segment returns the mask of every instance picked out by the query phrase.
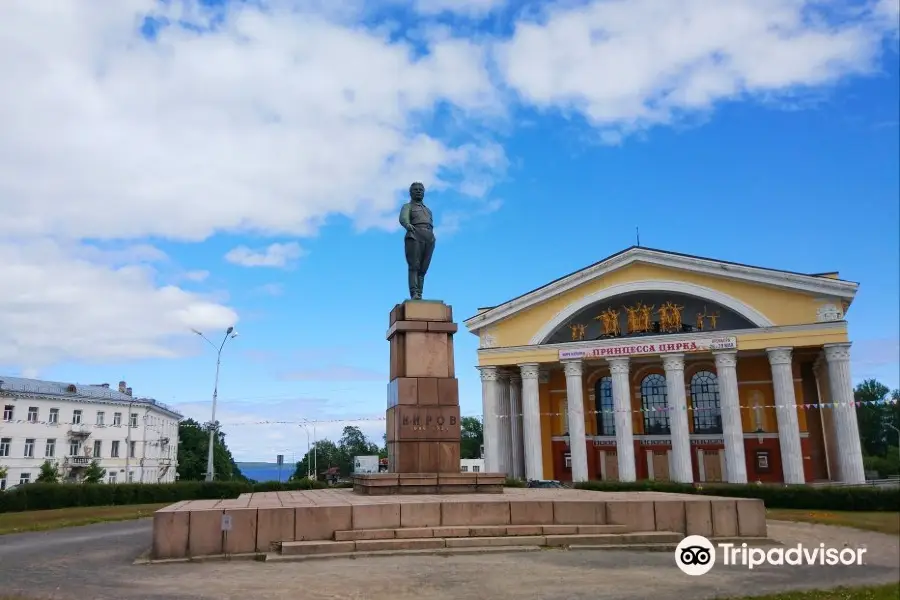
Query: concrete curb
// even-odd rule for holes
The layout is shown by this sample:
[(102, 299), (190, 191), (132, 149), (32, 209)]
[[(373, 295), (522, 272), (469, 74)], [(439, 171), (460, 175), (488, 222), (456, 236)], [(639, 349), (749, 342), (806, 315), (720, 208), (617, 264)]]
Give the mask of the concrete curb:
[[(243, 561), (278, 562), (298, 562), (333, 559), (350, 559), (397, 556), (442, 556), (527, 552), (562, 550), (567, 551), (592, 550), (650, 552), (674, 552), (677, 547), (675, 543), (664, 542), (660, 543), (605, 544), (538, 545), (482, 546), (426, 549), (366, 551), (301, 555), (283, 555), (276, 553), (249, 553), (225, 555), (212, 555), (187, 558), (163, 559), (154, 560), (149, 558), (149, 551), (145, 552), (133, 562), (133, 565), (144, 565), (217, 562), (237, 560)], [(736, 545), (744, 543), (753, 546), (773, 547), (784, 546), (781, 542), (768, 538), (711, 538), (712, 543), (732, 543)]]

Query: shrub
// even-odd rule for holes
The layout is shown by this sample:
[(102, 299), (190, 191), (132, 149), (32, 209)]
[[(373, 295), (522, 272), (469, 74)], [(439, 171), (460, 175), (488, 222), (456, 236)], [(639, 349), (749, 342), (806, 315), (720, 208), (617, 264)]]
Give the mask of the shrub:
[(302, 480), (283, 483), (269, 482), (254, 485), (240, 482), (207, 482), (189, 481), (161, 484), (70, 484), (34, 483), (21, 486), (0, 493), (0, 513), (30, 510), (41, 510), (83, 506), (98, 506), (161, 503), (200, 499), (224, 499), (237, 498), (241, 493), (276, 491), (319, 489), (326, 487), (324, 484), (310, 480)]
[(518, 488), (522, 488), (526, 487), (526, 483), (524, 480), (508, 477), (507, 477), (504, 483), (504, 487)]
[(897, 511), (900, 506), (900, 488), (850, 487), (825, 487), (742, 484), (684, 484), (668, 482), (645, 481), (631, 482), (610, 482), (593, 481), (576, 484), (575, 488), (597, 491), (648, 491), (762, 499), (767, 508), (778, 508), (822, 510), (869, 511)]

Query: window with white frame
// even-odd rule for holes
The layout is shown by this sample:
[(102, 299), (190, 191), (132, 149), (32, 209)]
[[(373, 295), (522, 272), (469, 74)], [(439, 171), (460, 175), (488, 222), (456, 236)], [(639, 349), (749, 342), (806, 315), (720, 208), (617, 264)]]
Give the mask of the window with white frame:
[(113, 417), (113, 426), (121, 426), (122, 420), (122, 413), (120, 412), (114, 412)]
[(103, 411), (98, 411), (96, 417), (96, 425), (101, 426), (103, 426), (105, 421), (105, 412)]
[(34, 453), (35, 439), (30, 438), (25, 440), (24, 451), (24, 458), (34, 458)]
[(136, 450), (137, 442), (133, 441), (131, 441), (129, 445), (129, 457), (131, 458), (135, 458), (136, 456)]
[(111, 442), (111, 458), (118, 458), (120, 454), (120, 442), (117, 440)]
[(480, 472), (480, 466), (476, 465), (473, 465), (472, 470), (472, 472)]
[(102, 441), (100, 440), (94, 440), (93, 449), (93, 456), (96, 457), (101, 457), (102, 451)]
[(138, 426), (138, 414), (136, 413), (131, 413), (130, 416), (130, 427), (135, 428)]
[(466, 465), (462, 465), (460, 468), (460, 472), (468, 472), (468, 468)]
[(135, 475), (133, 471), (129, 471), (127, 475), (127, 480), (129, 483), (133, 483), (134, 481), (134, 475)]
[(7, 479), (5, 478), (0, 478), (0, 491), (2, 491), (6, 490), (7, 486)]
[(30, 483), (31, 481), (31, 474), (27, 472), (20, 474), (19, 485), (25, 485)]
[(49, 416), (48, 421), (51, 424), (58, 424), (59, 420), (59, 408), (51, 408), (49, 412)]
[(28, 407), (27, 421), (30, 423), (37, 423), (39, 419), (39, 411), (38, 407)]
[(81, 442), (76, 440), (71, 440), (69, 448), (69, 456), (79, 456), (81, 452)]
[(45, 447), (45, 457), (50, 458), (55, 457), (55, 453), (56, 439), (47, 439)]
[(7, 437), (8, 438), (0, 438), (0, 457), (10, 457), (10, 451), (11, 443), (12, 439)]
[(77, 409), (73, 411), (72, 422), (74, 424), (81, 424), (82, 422), (82, 418), (83, 412), (81, 409)]
[(110, 472), (109, 473), (109, 484), (113, 484), (117, 483), (117, 472), (113, 471), (112, 471)]
[(8, 422), (13, 420), (14, 416), (14, 405), (5, 405), (3, 413), (3, 420)]

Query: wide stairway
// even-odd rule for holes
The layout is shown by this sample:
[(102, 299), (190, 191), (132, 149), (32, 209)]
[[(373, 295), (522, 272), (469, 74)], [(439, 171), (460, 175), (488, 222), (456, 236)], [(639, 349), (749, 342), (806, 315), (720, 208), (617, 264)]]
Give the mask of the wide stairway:
[(347, 556), (416, 553), (452, 553), (537, 550), (542, 547), (599, 548), (633, 548), (667, 550), (673, 549), (685, 535), (676, 532), (658, 531), (636, 532), (623, 525), (508, 525), (502, 526), (432, 527), (348, 530), (335, 532), (332, 540), (316, 541), (291, 541), (274, 544), (276, 552), (267, 555), (266, 560), (317, 558), (332, 558)]

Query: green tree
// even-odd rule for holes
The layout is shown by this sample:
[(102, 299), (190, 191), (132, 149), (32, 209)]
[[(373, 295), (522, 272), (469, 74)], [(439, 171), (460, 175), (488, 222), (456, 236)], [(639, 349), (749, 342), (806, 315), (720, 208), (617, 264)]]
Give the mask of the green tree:
[[(202, 425), (193, 419), (187, 419), (179, 422), (179, 450), (177, 471), (180, 480), (187, 480), (198, 481), (205, 479), (209, 444), (209, 434), (211, 425), (207, 423)], [(215, 437), (213, 460), (214, 464), (215, 479), (219, 481), (249, 481), (246, 477), (242, 474), (225, 442), (225, 435), (218, 427), (216, 422), (217, 433)]]
[(7, 478), (8, 474), (8, 468), (6, 467), (0, 466), (0, 480), (5, 479)]
[(317, 440), (314, 448), (309, 451), (297, 464), (292, 479), (301, 479), (306, 478), (308, 473), (312, 473), (315, 480), (317, 478), (316, 469), (321, 473), (332, 467), (341, 466), (341, 452), (339, 447), (333, 442), (327, 439)]
[(100, 483), (103, 481), (106, 475), (106, 469), (100, 467), (99, 461), (93, 459), (84, 473), (83, 478), (83, 483), (93, 484)]
[[(900, 404), (859, 404), (856, 410), (861, 443), (864, 455), (878, 457), (887, 457), (889, 446), (897, 446), (897, 432), (886, 426), (886, 422), (900, 429)], [(891, 393), (886, 386), (874, 379), (868, 379), (857, 385), (854, 391), (854, 397), (857, 402), (867, 403), (883, 401), (891, 398), (900, 400), (900, 391), (895, 390)]]
[(58, 483), (60, 479), (60, 475), (58, 466), (56, 463), (46, 459), (41, 465), (39, 473), (35, 481), (39, 483)]
[(386, 456), (386, 450), (379, 448), (377, 444), (370, 442), (362, 431), (357, 426), (345, 426), (342, 435), (337, 444), (327, 439), (317, 441), (315, 448), (305, 455), (297, 464), (292, 479), (302, 479), (307, 477), (307, 473), (313, 470), (310, 465), (317, 466), (318, 473), (320, 474), (333, 467), (338, 467), (341, 475), (346, 476), (352, 472), (354, 456), (371, 455)]
[(463, 417), (461, 420), (461, 437), (460, 456), (464, 459), (476, 459), (481, 457), (481, 447), (484, 442), (483, 429), (482, 423), (478, 418), (472, 417)]

